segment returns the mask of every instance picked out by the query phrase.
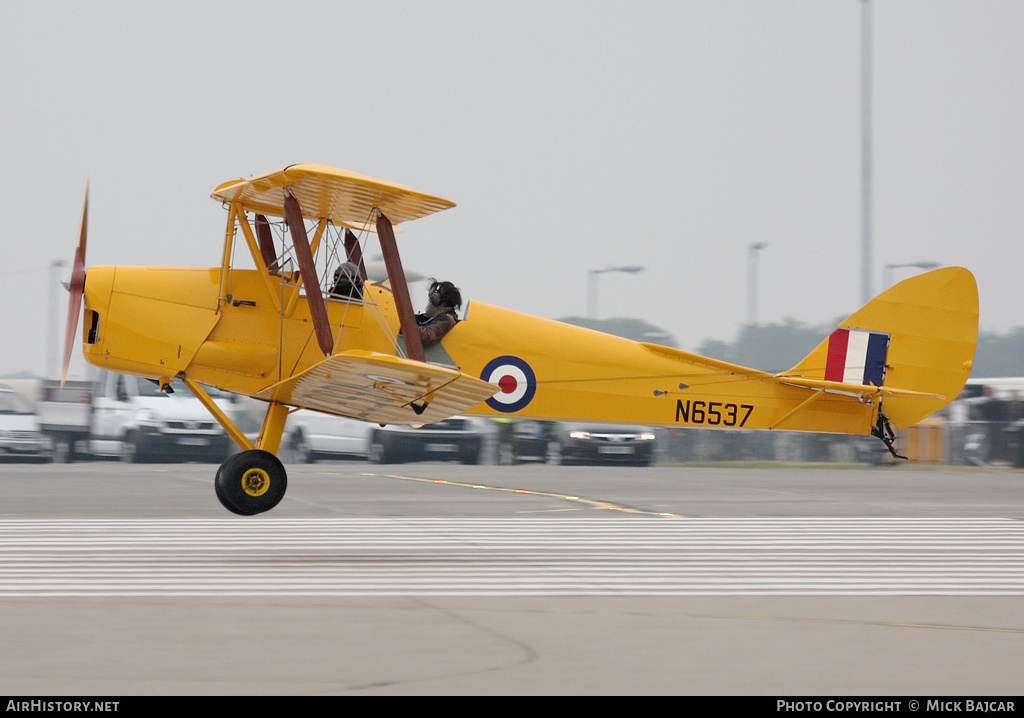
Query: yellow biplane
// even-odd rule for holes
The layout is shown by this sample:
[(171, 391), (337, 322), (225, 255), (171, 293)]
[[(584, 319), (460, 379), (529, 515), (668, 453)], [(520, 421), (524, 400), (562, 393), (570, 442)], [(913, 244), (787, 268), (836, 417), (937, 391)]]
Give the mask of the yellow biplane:
[[(797, 366), (783, 373), (769, 373), (650, 343), (636, 342), (470, 300), (463, 306), (460, 320), (438, 344), (423, 349), (395, 238), (398, 225), (455, 206), (452, 202), (393, 183), (326, 166), (306, 164), (220, 185), (212, 194), (228, 211), (221, 266), (208, 268), (85, 266), (88, 191), (73, 271), (64, 361), (66, 375), (84, 297), (83, 343), (85, 359), (100, 368), (151, 378), (165, 388), (180, 377), (242, 449), (219, 466), (215, 482), (217, 497), (230, 511), (247, 516), (272, 509), (286, 493), (286, 471), (276, 456), (289, 412), (304, 408), (381, 424), (424, 425), (458, 414), (624, 422), (675, 427), (785, 430), (875, 434), (893, 451), (893, 427), (906, 428), (945, 406), (960, 392), (969, 375), (977, 342), (978, 302), (975, 280), (966, 268), (944, 268), (906, 280), (883, 293), (845, 321)], [(364, 283), (359, 295), (337, 296), (330, 292), (331, 268), (350, 261), (366, 281), (363, 246), (377, 237), (389, 280)], [(255, 444), (212, 401), (203, 386), (249, 395), (266, 402), (265, 416)]]

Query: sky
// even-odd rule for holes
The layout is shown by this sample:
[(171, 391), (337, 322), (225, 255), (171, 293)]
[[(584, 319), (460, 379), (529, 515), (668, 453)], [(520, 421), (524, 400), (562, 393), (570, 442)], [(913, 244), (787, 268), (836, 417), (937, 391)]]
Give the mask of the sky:
[[(21, 372), (54, 375), (68, 296), (56, 286), (53, 262), (73, 258), (87, 179), (91, 189), (87, 264), (210, 266), (219, 264), (226, 212), (209, 194), (222, 182), (305, 162), (326, 164), (393, 181), (456, 202), (457, 207), (407, 225), (398, 242), (406, 268), (456, 282), (465, 297), (551, 318), (586, 314), (589, 271), (627, 265), (643, 266), (641, 274), (603, 273), (598, 278), (598, 317), (637, 317), (659, 326), (691, 352), (707, 339), (731, 341), (748, 320), (748, 247), (758, 242), (757, 320), (824, 325), (854, 312), (861, 304), (862, 3), (857, 0), (467, 1), (195, 2), (0, 3), (0, 107), (4, 268), (0, 269), (0, 376)], [(928, 262), (969, 267), (979, 282), (982, 330), (1002, 333), (1022, 324), (1024, 237), (1024, 4), (1015, 0), (871, 0), (872, 289), (920, 270), (886, 265)], [(70, 374), (85, 370), (79, 355)]]

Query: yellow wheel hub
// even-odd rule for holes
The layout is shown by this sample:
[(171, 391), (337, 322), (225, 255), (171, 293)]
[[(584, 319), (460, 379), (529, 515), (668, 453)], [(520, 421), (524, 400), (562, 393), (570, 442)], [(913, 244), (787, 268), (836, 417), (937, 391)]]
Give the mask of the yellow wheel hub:
[(243, 490), (248, 496), (257, 497), (264, 495), (269, 490), (271, 481), (268, 473), (262, 469), (258, 468), (252, 468), (245, 471), (242, 476), (241, 482)]

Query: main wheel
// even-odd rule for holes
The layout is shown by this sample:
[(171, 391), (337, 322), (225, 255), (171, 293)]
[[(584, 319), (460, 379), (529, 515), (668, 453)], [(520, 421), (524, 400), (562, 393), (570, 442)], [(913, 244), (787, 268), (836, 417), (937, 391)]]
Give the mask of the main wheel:
[(271, 453), (260, 450), (248, 450), (231, 456), (220, 467), (215, 478), (215, 492), (224, 507), (239, 515), (252, 515), (268, 511), (277, 505), (284, 497), (287, 486), (287, 477), (283, 464)]
[(246, 515), (229, 503), (223, 490), (221, 477), (225, 461), (218, 469), (215, 476), (215, 492), (218, 499), (226, 509), (236, 514)]

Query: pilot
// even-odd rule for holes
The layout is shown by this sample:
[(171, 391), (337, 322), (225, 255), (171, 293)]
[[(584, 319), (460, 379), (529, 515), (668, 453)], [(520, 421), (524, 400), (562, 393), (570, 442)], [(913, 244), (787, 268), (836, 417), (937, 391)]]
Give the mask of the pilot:
[(358, 268), (353, 262), (344, 262), (335, 271), (332, 282), (332, 287), (330, 292), (331, 296), (342, 298), (361, 299), (363, 286), (363, 281)]
[(432, 279), (428, 291), (428, 304), (424, 313), (416, 315), (422, 344), (425, 348), (437, 343), (459, 322), (456, 309), (461, 307), (462, 302), (460, 290), (451, 283), (446, 281), (440, 282)]

